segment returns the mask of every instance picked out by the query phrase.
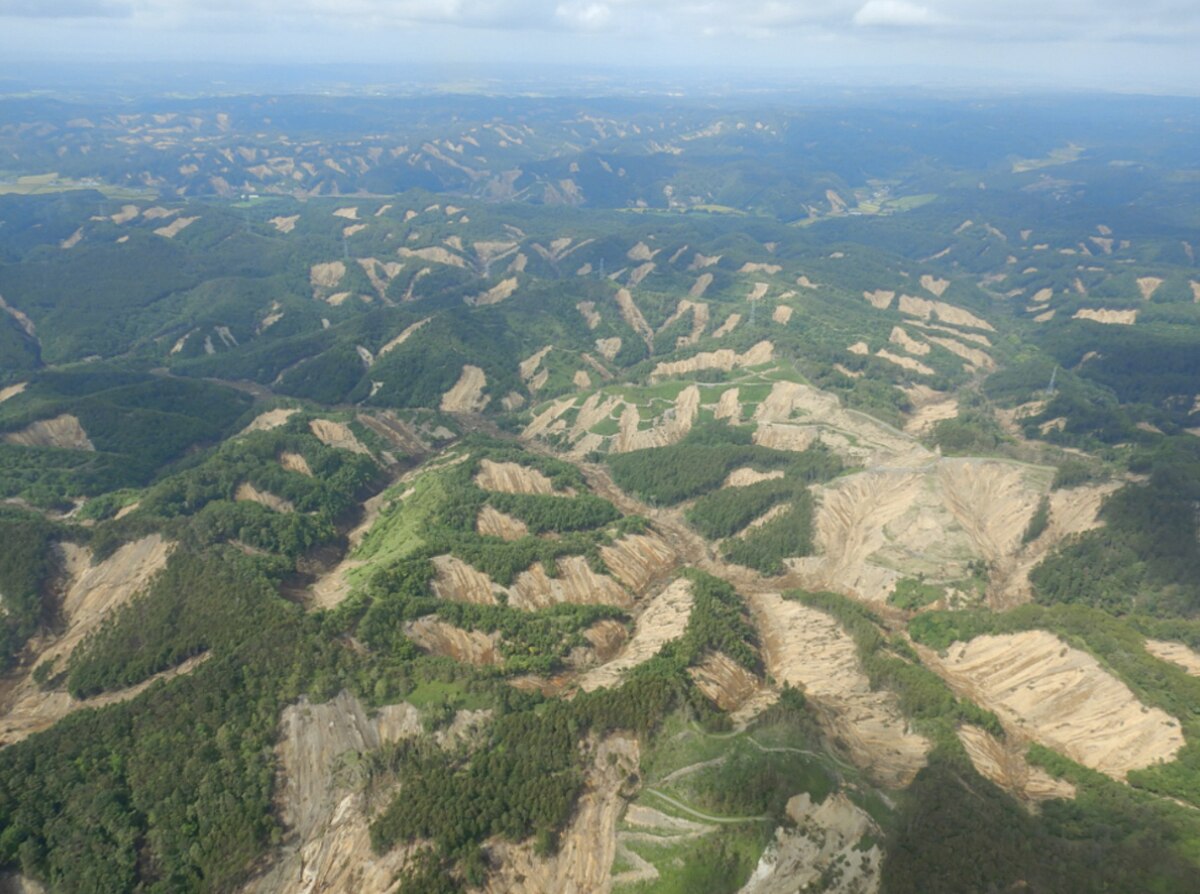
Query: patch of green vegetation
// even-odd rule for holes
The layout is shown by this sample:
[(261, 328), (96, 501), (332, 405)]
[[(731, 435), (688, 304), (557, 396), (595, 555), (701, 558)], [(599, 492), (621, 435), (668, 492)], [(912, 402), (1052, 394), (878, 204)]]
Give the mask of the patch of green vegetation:
[(40, 515), (0, 504), (0, 542), (5, 546), (0, 552), (0, 588), (3, 610), (0, 620), (0, 667), (9, 668), (35, 630), (51, 621), (54, 607), (48, 589), (56, 565), (52, 543), (66, 533), (62, 526), (49, 522)]
[(706, 537), (714, 539), (730, 536), (745, 528), (748, 524), (776, 505), (796, 496), (797, 488), (804, 486), (785, 479), (774, 479), (740, 487), (729, 487), (709, 493), (699, 498), (685, 514), (689, 524)]
[(752, 445), (750, 429), (730, 426), (721, 421), (694, 427), (680, 443), (672, 446), (609, 455), (606, 460), (618, 485), (644, 499), (668, 506), (716, 489), (735, 468), (748, 467), (761, 471), (784, 469), (792, 482), (803, 483), (826, 480), (841, 470), (841, 462), (833, 453), (816, 445), (801, 453), (790, 453)]
[(897, 582), (892, 594), (888, 597), (888, 602), (907, 611), (915, 611), (926, 606), (945, 598), (946, 592), (944, 587), (927, 583), (920, 579), (914, 578), (901, 578)]
[(595, 529), (617, 520), (621, 513), (608, 501), (587, 493), (572, 497), (538, 494), (519, 494), (493, 493), (488, 498), (488, 502), (500, 511), (516, 517), (525, 523), (531, 534), (539, 534), (551, 531), (561, 533)]
[(726, 541), (722, 549), (723, 556), (729, 561), (752, 568), (768, 575), (780, 575), (785, 572), (784, 558), (809, 556), (813, 548), (813, 499), (811, 493), (805, 489), (795, 492), (790, 506), (784, 513), (740, 537)]
[(1193, 438), (1173, 438), (1131, 458), (1130, 467), (1150, 476), (1146, 483), (1130, 483), (1106, 499), (1099, 514), (1106, 524), (1102, 527), (1069, 539), (1030, 574), (1037, 601), (1043, 604), (1087, 604), (1120, 614), (1136, 612), (1164, 616), (1194, 617), (1200, 610), (1200, 530), (1194, 504), (1200, 499), (1200, 443)]

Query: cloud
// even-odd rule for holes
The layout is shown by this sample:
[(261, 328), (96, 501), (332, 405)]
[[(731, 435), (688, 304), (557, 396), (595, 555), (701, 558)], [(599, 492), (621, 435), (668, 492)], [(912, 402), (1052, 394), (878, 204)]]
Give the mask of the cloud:
[(855, 25), (867, 27), (913, 27), (934, 25), (943, 23), (945, 18), (926, 7), (903, 0), (869, 0), (854, 14), (853, 21)]
[(0, 17), (33, 18), (128, 18), (134, 12), (128, 3), (109, 0), (0, 0)]
[(559, 4), (555, 11), (555, 18), (567, 28), (588, 31), (596, 31), (605, 29), (613, 24), (613, 10), (609, 4), (601, 2), (568, 2)]

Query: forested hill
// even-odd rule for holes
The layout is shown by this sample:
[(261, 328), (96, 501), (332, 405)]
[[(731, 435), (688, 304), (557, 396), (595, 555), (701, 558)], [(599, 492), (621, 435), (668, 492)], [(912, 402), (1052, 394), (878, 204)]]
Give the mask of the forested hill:
[(0, 98), (0, 797), (0, 883), (65, 892), (505, 891), (758, 892), (1183, 891), (1195, 876), (1200, 827), (1200, 284), (1194, 102), (1173, 99), (864, 97), (837, 103), (782, 96), (712, 100), (245, 96), (91, 102)]

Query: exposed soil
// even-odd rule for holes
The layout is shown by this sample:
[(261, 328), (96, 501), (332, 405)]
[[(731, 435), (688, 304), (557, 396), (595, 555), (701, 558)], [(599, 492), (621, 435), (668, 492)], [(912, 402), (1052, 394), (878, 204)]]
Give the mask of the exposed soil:
[(611, 870), (617, 849), (617, 825), (625, 805), (621, 792), (629, 776), (639, 770), (639, 748), (636, 738), (616, 733), (593, 745), (594, 754), (574, 816), (562, 835), (558, 852), (550, 858), (536, 858), (529, 843), (517, 845), (502, 841), (493, 842), (488, 848), (490, 858), (499, 865), (483, 890), (490, 894), (607, 894), (612, 888)]
[(579, 678), (579, 686), (585, 691), (618, 686), (626, 673), (652, 657), (667, 643), (682, 636), (686, 628), (693, 601), (690, 580), (678, 579), (648, 601), (637, 619), (634, 632), (618, 656), (607, 663), (586, 673)]
[(3, 442), (10, 444), (31, 447), (48, 447), (60, 449), (94, 451), (95, 448), (77, 417), (68, 413), (53, 418), (36, 421), (23, 429), (3, 435)]
[(860, 846), (866, 837), (881, 841), (883, 833), (867, 813), (857, 806), (843, 793), (837, 792), (815, 805), (807, 793), (794, 796), (787, 804), (787, 814), (794, 826), (777, 828), (775, 840), (766, 849), (750, 879), (739, 894), (795, 894), (802, 891), (818, 890), (834, 894), (873, 894), (880, 889), (883, 851), (877, 842), (864, 849)]
[(943, 656), (921, 648), (922, 660), (941, 674), (955, 691), (994, 711), (1015, 735), (1033, 739), (1086, 766), (1123, 780), (1128, 771), (1171, 760), (1185, 742), (1178, 721), (1162, 710), (1142, 705), (1126, 685), (1106, 671), (1090, 654), (1071, 647), (1046, 631), (1030, 631), (1016, 634), (978, 637), (968, 643), (953, 643)]
[(254, 502), (276, 512), (285, 513), (295, 512), (295, 506), (289, 501), (274, 494), (260, 490), (248, 482), (243, 482), (238, 485), (234, 495), (235, 501), (245, 501)]
[(480, 535), (500, 538), (507, 541), (513, 541), (518, 540), (528, 535), (528, 527), (521, 520), (502, 512), (487, 504), (479, 511), (476, 521), (476, 530)]
[(728, 348), (719, 349), (711, 352), (702, 352), (684, 360), (657, 363), (651, 375), (652, 380), (675, 376), (710, 369), (718, 369), (728, 372), (735, 368), (758, 365), (770, 362), (774, 356), (774, 345), (768, 341), (760, 341), (742, 354)]
[(310, 431), (325, 445), (334, 448), (362, 454), (369, 455), (369, 451), (356, 437), (347, 425), (326, 419), (313, 419), (310, 423)]
[(1066, 781), (1055, 778), (1042, 769), (1031, 766), (1025, 758), (1028, 743), (1014, 737), (1000, 740), (981, 728), (967, 724), (958, 729), (958, 736), (977, 771), (986, 778), (1027, 804), (1059, 798), (1074, 798), (1076, 788)]
[(1138, 315), (1138, 310), (1121, 310), (1081, 308), (1075, 312), (1072, 319), (1083, 319), (1105, 324), (1116, 325), (1131, 325), (1135, 323)]
[(542, 472), (532, 467), (513, 462), (496, 462), (486, 458), (480, 461), (479, 471), (474, 478), (475, 484), (485, 490), (502, 493), (521, 494), (555, 494), (553, 482)]
[(1145, 642), (1145, 648), (1152, 656), (1175, 665), (1185, 670), (1189, 675), (1200, 676), (1200, 653), (1181, 643), (1148, 639)]
[(839, 740), (834, 744), (846, 752), (847, 757), (883, 785), (903, 788), (924, 764), (931, 743), (910, 730), (891, 693), (872, 690), (859, 664), (854, 642), (832, 617), (774, 593), (755, 593), (749, 597), (759, 628), (769, 672), (777, 682), (803, 687), (807, 697), (816, 707), (826, 725)]
[(487, 385), (486, 376), (481, 368), (469, 364), (463, 366), (460, 378), (453, 387), (442, 396), (440, 407), (443, 412), (473, 413), (481, 411), (491, 399), (483, 393)]

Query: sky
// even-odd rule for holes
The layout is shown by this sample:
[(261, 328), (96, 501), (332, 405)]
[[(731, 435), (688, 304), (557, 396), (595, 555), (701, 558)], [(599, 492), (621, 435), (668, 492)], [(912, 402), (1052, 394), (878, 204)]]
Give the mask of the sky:
[(439, 65), (450, 71), (478, 66), (568, 66), (582, 73), (591, 68), (761, 72), (780, 77), (874, 80), (882, 84), (924, 83), (1013, 85), (1195, 94), (1200, 91), (1200, 0), (365, 0), (0, 0), (0, 56), (11, 64), (66, 61), (236, 63), (294, 65), (365, 63), (390, 66)]

